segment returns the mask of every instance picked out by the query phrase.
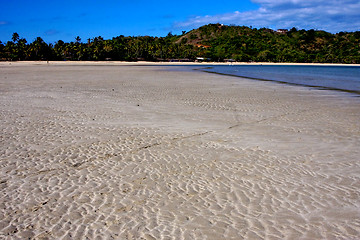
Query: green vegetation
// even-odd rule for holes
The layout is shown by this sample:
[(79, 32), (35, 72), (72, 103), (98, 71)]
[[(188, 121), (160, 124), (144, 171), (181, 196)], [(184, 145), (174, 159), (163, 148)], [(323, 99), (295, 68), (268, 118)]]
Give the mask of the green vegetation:
[(278, 32), (266, 28), (256, 29), (243, 26), (229, 26), (217, 24), (209, 24), (188, 32), (183, 31), (182, 35), (174, 35), (170, 33), (165, 37), (151, 37), (147, 36), (131, 37), (119, 36), (109, 40), (104, 40), (101, 36), (90, 39), (85, 43), (81, 43), (81, 38), (77, 36), (74, 42), (66, 43), (60, 40), (53, 44), (48, 44), (40, 37), (36, 38), (31, 44), (14, 32), (12, 40), (4, 44), (0, 40), (0, 60), (8, 60), (12, 61), (23, 60), (69, 60), (73, 61), (90, 60), (108, 60), (135, 61), (139, 60), (156, 61), (193, 61), (198, 57), (215, 61), (231, 60), (246, 62), (252, 61), (261, 62), (297, 62), (310, 63), (314, 62), (325, 63), (360, 63), (360, 32), (343, 32), (332, 34), (324, 31), (308, 30), (298, 30), (294, 28), (288, 31)]

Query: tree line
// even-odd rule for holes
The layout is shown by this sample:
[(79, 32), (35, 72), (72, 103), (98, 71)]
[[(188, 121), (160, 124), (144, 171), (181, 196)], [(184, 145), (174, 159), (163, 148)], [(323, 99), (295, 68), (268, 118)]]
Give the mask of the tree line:
[(59, 40), (53, 44), (46, 43), (41, 37), (37, 37), (33, 42), (29, 43), (17, 33), (12, 34), (12, 40), (5, 43), (0, 42), (0, 60), (10, 61), (35, 60), (102, 61), (106, 60), (121, 61), (136, 61), (140, 60), (153, 61), (194, 61), (198, 59), (203, 59), (211, 61), (271, 62), (336, 63), (360, 63), (360, 32), (342, 32), (334, 34), (325, 31), (309, 30), (299, 30), (294, 28), (277, 32), (267, 28), (256, 29), (251, 27), (216, 24), (209, 24), (188, 32), (183, 31), (182, 35), (174, 35), (170, 33), (165, 37), (136, 36), (132, 37), (120, 35), (111, 39), (104, 39), (100, 36), (82, 42), (78, 35), (72, 42), (66, 42)]

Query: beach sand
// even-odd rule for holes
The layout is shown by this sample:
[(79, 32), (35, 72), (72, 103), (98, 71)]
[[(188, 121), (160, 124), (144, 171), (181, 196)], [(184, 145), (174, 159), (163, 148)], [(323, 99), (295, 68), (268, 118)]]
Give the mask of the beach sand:
[(163, 66), (127, 66), (134, 64), (80, 63), (0, 63), (0, 165), (0, 206), (0, 239), (320, 239), (360, 239), (360, 99), (333, 92), (283, 85), (199, 72), (187, 72)]

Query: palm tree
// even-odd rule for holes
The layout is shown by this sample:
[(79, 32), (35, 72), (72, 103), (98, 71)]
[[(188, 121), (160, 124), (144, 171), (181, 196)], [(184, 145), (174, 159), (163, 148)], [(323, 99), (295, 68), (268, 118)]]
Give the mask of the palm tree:
[(78, 35), (75, 39), (77, 44), (80, 44), (81, 40), (81, 39)]
[(51, 48), (41, 37), (37, 37), (35, 41), (34, 42), (30, 44), (30, 46), (28, 54), (29, 57), (34, 60), (49, 60), (49, 59), (51, 56)]
[(27, 40), (24, 38), (20, 38), (22, 39), (17, 40), (17, 49), (18, 59), (20, 60), (24, 60), (25, 56), (25, 53), (28, 46), (27, 45)]
[(14, 32), (12, 36), (12, 39), (15, 44), (19, 39), (19, 34), (16, 32)]

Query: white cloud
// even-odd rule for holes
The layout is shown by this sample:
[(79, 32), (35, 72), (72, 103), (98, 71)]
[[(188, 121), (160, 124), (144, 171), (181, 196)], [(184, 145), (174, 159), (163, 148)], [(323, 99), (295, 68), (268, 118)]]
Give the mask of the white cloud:
[(45, 35), (50, 36), (56, 35), (60, 32), (58, 30), (54, 29), (50, 29), (46, 31), (45, 30)]
[(8, 25), (9, 23), (10, 22), (4, 21), (0, 21), (0, 25)]
[(252, 0), (252, 2), (259, 4), (259, 9), (251, 11), (240, 12), (233, 10), (235, 12), (216, 15), (197, 16), (182, 22), (175, 22), (173, 27), (178, 29), (185, 28), (193, 28), (210, 23), (214, 23), (233, 24), (258, 27), (287, 28), (296, 27), (300, 29), (315, 29), (324, 30), (332, 32), (345, 31), (356, 31), (360, 30), (360, 1), (356, 0), (269, 0)]

